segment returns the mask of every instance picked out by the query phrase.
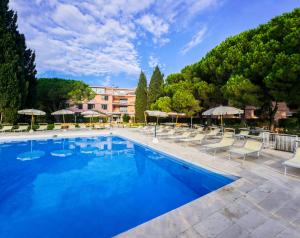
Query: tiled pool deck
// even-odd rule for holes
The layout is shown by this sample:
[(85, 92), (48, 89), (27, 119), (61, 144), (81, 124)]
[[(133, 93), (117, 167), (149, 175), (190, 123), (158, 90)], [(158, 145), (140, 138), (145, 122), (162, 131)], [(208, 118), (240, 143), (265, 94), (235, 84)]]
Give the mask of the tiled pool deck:
[[(237, 237), (286, 238), (300, 237), (300, 170), (290, 169), (292, 176), (284, 176), (281, 162), (291, 157), (291, 154), (267, 149), (263, 150), (261, 158), (247, 160), (242, 164), (240, 159), (227, 160), (227, 153), (218, 153), (215, 157), (200, 151), (201, 147), (197, 146), (190, 146), (162, 140), (157, 144), (152, 144), (152, 138), (145, 136), (133, 129), (113, 129), (112, 132), (176, 156), (191, 163), (216, 171), (236, 175), (242, 178), (235, 182), (172, 211), (121, 234), (116, 237), (122, 238), (129, 237), (175, 237), (198, 237), (208, 238), (212, 237), (233, 238)], [(55, 134), (59, 136), (74, 136), (93, 135), (110, 133), (112, 131), (90, 131), (84, 130), (71, 132), (52, 132), (17, 135), (13, 134), (5, 136), (0, 135), (0, 140), (33, 137), (39, 138), (52, 136)]]

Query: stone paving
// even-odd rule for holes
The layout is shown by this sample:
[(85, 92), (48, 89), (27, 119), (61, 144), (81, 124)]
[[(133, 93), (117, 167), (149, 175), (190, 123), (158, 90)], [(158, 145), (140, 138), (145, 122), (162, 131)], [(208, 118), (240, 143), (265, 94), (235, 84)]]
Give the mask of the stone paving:
[(193, 146), (176, 143), (165, 140), (161, 140), (156, 144), (152, 143), (152, 138), (144, 135), (132, 129), (117, 129), (115, 133), (137, 141), (170, 154), (174, 155), (178, 158), (203, 167), (222, 173), (233, 174), (242, 178), (216, 191), (210, 193), (198, 199), (134, 228), (117, 236), (118, 238), (135, 237), (163, 237), (186, 238), (192, 237), (207, 238), (227, 238), (243, 237), (248, 238), (252, 237), (261, 238), (292, 238), (300, 237), (300, 170), (293, 172), (293, 176), (283, 176), (283, 167), (271, 167), (267, 161), (276, 160), (276, 163), (281, 165), (282, 161), (292, 157), (290, 153), (279, 152), (266, 149), (262, 154), (262, 159), (251, 158), (243, 162), (238, 157), (229, 162), (227, 153), (218, 153), (215, 157), (201, 151), (201, 146)]
[(217, 172), (239, 176), (239, 180), (158, 217), (117, 236), (121, 238), (131, 237), (184, 238), (196, 237), (203, 238), (227, 238), (243, 237), (248, 238), (252, 237), (263, 238), (292, 238), (300, 237), (300, 170), (291, 170), (291, 175), (287, 176), (283, 175), (282, 161), (290, 158), (292, 154), (265, 149), (259, 159), (250, 158), (243, 163), (237, 158), (229, 160), (226, 152), (217, 153), (216, 157), (201, 151), (201, 147), (161, 140), (156, 144), (152, 143), (152, 138), (141, 134), (135, 129), (119, 129), (96, 131), (84, 130), (35, 133), (31, 134), (27, 133), (19, 134), (13, 133), (5, 135), (0, 135), (0, 141), (34, 138), (56, 137), (89, 136), (112, 133), (120, 135), (173, 155), (180, 159)]

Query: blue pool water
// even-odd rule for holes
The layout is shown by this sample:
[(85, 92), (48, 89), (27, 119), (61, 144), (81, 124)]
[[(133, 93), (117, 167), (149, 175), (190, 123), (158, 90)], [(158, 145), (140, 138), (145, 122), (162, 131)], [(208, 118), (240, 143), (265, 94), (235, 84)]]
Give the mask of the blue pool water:
[(234, 177), (228, 177), (186, 164), (169, 156), (119, 137), (111, 136), (103, 137), (59, 139), (4, 143), (0, 144), (0, 237), (11, 238), (28, 237), (32, 238), (39, 237), (47, 238), (60, 237), (84, 237), (88, 238), (111, 237), (145, 222), (200, 197), (233, 181)]

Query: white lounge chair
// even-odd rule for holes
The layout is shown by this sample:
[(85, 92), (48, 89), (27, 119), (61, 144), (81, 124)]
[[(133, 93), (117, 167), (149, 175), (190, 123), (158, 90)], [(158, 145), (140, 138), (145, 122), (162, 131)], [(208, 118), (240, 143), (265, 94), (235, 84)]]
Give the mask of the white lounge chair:
[(207, 144), (202, 146), (204, 146), (206, 150), (212, 150), (210, 149), (214, 150), (214, 155), (215, 155), (217, 150), (220, 149), (225, 149), (231, 147), (234, 143), (234, 138), (230, 137), (228, 137), (224, 136), (221, 140), (221, 141), (217, 143)]
[(99, 124), (95, 124), (94, 127), (94, 129), (105, 129), (105, 127), (104, 126)]
[(46, 131), (48, 128), (48, 124), (39, 124), (39, 128), (36, 129), (36, 131)]
[(193, 137), (187, 138), (182, 138), (178, 140), (181, 142), (200, 142), (200, 143), (204, 140), (205, 136), (205, 134), (197, 134)]
[(55, 124), (54, 125), (53, 131), (54, 130), (61, 130), (62, 129), (62, 125), (57, 123)]
[(29, 125), (19, 125), (18, 128), (13, 130), (15, 132), (23, 132), (28, 130), (29, 129)]
[(250, 132), (249, 130), (241, 130), (240, 133), (235, 135), (235, 137), (237, 137), (239, 139), (245, 139), (247, 136), (248, 138), (248, 136)]
[(165, 137), (165, 139), (176, 139), (176, 140), (180, 139), (189, 138), (191, 134), (191, 132), (185, 132), (179, 135), (177, 135), (169, 136)]
[(75, 124), (71, 124), (68, 126), (68, 130), (72, 130), (76, 129), (76, 125)]
[(0, 128), (0, 132), (8, 132), (12, 131), (13, 127), (12, 125), (3, 125), (1, 129)]
[(229, 150), (229, 159), (231, 159), (231, 155), (233, 154), (237, 154), (243, 156), (243, 159), (244, 161), (247, 155), (256, 154), (258, 158), (263, 147), (263, 143), (259, 141), (255, 140), (250, 140), (248, 139), (244, 145), (243, 147), (239, 147), (233, 148)]
[(86, 125), (81, 123), (82, 124), (78, 124), (79, 128), (82, 129), (86, 129), (88, 127)]
[(163, 137), (166, 136), (170, 136), (175, 135), (176, 131), (175, 129), (171, 129), (165, 132), (159, 133), (157, 133), (157, 136)]
[(219, 129), (221, 128), (213, 128), (206, 134), (206, 138), (215, 137), (219, 134), (221, 130)]
[(285, 168), (284, 174), (286, 175), (287, 173), (287, 167), (289, 167), (300, 168), (300, 148), (297, 148), (292, 158), (284, 162), (283, 163), (283, 164)]

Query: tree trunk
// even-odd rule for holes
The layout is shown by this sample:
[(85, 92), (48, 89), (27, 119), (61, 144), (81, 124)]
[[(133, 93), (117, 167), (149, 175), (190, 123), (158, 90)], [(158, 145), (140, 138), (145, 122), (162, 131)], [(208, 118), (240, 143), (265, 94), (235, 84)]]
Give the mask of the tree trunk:
[(270, 106), (269, 109), (269, 130), (272, 131), (274, 130), (275, 123), (273, 122), (275, 122), (274, 118), (276, 113), (278, 109), (278, 103), (276, 100), (275, 105), (273, 109), (272, 101)]

